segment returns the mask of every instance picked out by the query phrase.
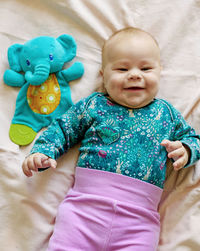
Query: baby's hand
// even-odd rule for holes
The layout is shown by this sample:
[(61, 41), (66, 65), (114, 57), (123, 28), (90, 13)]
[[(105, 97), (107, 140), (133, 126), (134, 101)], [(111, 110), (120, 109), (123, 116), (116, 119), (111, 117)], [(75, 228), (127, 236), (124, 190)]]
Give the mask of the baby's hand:
[(35, 153), (33, 154), (32, 154), (25, 159), (22, 165), (22, 167), (23, 171), (26, 176), (31, 177), (32, 175), (32, 171), (38, 172), (38, 168), (45, 168), (49, 167), (56, 168), (57, 164), (57, 162), (53, 159), (41, 153)]
[(161, 143), (161, 145), (165, 147), (167, 152), (168, 152), (168, 157), (173, 159), (174, 161), (173, 165), (174, 169), (174, 170), (178, 170), (184, 167), (187, 163), (190, 157), (190, 149), (185, 145), (184, 145), (179, 141), (175, 141), (163, 140)]

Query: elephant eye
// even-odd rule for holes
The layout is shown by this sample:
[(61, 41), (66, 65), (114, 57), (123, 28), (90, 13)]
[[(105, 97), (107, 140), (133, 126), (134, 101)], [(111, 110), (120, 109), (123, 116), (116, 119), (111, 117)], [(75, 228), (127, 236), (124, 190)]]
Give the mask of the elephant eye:
[(30, 66), (30, 62), (27, 58), (26, 63), (29, 67)]
[(53, 61), (53, 55), (51, 53), (49, 56), (50, 61)]

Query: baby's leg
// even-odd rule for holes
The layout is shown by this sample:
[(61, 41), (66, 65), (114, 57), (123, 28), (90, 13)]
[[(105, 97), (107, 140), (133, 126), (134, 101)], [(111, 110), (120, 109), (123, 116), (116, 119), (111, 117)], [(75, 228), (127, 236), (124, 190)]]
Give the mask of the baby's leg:
[(54, 232), (50, 240), (49, 244), (48, 251), (94, 251), (107, 250), (106, 248), (109, 232), (115, 212), (114, 213), (113, 201), (99, 196), (88, 194), (80, 193), (71, 189), (66, 197), (59, 207), (55, 225)]
[(158, 246), (160, 229), (160, 218), (158, 212), (140, 207), (136, 205), (124, 202), (118, 201), (117, 200), (115, 208), (116, 213), (113, 222), (111, 235), (107, 251), (108, 250), (111, 251), (119, 251), (117, 250), (124, 251), (156, 251)]

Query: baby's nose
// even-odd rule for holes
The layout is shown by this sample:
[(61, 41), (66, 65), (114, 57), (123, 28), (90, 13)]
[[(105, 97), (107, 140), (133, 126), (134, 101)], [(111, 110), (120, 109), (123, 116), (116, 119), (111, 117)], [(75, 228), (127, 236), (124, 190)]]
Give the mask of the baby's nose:
[(133, 71), (130, 71), (128, 75), (128, 79), (133, 80), (140, 80), (141, 79), (141, 75), (139, 71), (135, 70), (131, 70)]

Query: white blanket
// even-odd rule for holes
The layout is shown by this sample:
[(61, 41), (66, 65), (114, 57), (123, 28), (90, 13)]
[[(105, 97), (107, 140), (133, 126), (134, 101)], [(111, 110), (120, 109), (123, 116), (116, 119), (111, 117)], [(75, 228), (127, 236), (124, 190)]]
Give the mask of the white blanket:
[[(78, 153), (78, 146), (74, 147), (64, 156), (59, 159), (57, 170), (49, 170), (35, 175), (31, 178), (25, 177), (22, 172), (21, 165), (24, 158), (28, 153), (32, 146), (20, 147), (11, 142), (8, 135), (9, 128), (15, 108), (15, 103), (19, 88), (6, 86), (3, 81), (3, 73), (8, 68), (7, 53), (7, 48), (14, 43), (23, 43), (38, 36), (44, 35), (57, 37), (65, 33), (72, 35), (75, 39), (78, 47), (77, 56), (74, 61), (81, 61), (85, 68), (85, 75), (80, 79), (70, 83), (74, 102), (94, 91), (96, 84), (101, 61), (101, 48), (105, 39), (118, 29), (128, 26), (135, 26), (149, 31), (157, 40), (160, 45), (163, 70), (161, 78), (161, 86), (159, 96), (165, 98), (181, 111), (191, 125), (200, 133), (200, 108), (199, 104), (200, 92), (200, 76), (199, 72), (200, 64), (200, 0), (176, 0), (172, 1), (160, 0), (36, 0), (32, 1), (20, 0), (0, 0), (0, 15), (1, 19), (0, 28), (0, 105), (1, 109), (0, 116), (0, 202), (0, 251), (44, 251), (47, 246), (48, 240), (52, 232), (56, 213), (58, 205), (65, 195), (72, 184), (74, 169)], [(168, 177), (160, 208), (162, 226), (160, 240), (159, 251), (200, 251), (200, 212), (199, 208), (200, 194), (199, 182), (200, 174), (200, 163), (195, 166), (176, 172), (169, 168)]]

